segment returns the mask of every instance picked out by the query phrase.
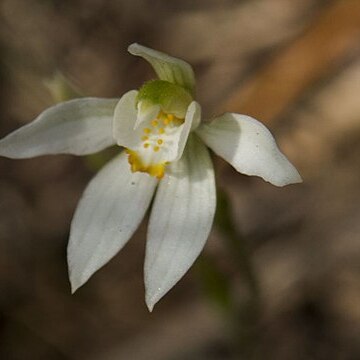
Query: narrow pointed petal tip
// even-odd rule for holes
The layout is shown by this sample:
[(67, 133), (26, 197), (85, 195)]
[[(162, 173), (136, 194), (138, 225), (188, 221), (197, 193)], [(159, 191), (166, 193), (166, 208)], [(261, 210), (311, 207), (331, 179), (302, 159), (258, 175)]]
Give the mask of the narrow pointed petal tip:
[(167, 291), (164, 292), (160, 287), (156, 289), (155, 289), (148, 285), (147, 284), (148, 281), (145, 280), (145, 302), (149, 312), (153, 312), (154, 307)]
[(91, 274), (87, 276), (83, 276), (83, 274), (77, 272), (72, 270), (74, 268), (73, 264), (71, 264), (69, 260), (71, 256), (71, 255), (68, 254), (67, 260), (68, 266), (68, 277), (70, 285), (71, 294), (73, 295), (88, 281), (91, 276)]
[(155, 306), (162, 298), (168, 291), (163, 292), (165, 291), (161, 288), (156, 289), (156, 292), (153, 292), (153, 289), (146, 289), (145, 296), (145, 302), (148, 309), (150, 313), (153, 312)]
[(70, 280), (71, 290), (71, 295), (74, 295), (77, 290), (78, 290), (79, 286), (74, 285), (73, 287), (73, 284)]
[(77, 290), (86, 282), (84, 281), (82, 282), (72, 276), (70, 272), (69, 275), (69, 279), (71, 291), (71, 294), (74, 295)]
[(288, 179), (286, 183), (285, 181), (282, 185), (277, 185), (280, 186), (284, 186), (294, 184), (298, 184), (303, 182), (303, 180), (300, 174), (296, 168), (289, 162), (293, 169), (291, 170), (291, 174)]
[(145, 301), (148, 309), (150, 313), (153, 311), (155, 305), (160, 299), (160, 297), (158, 298), (151, 297), (147, 295), (147, 292), (146, 294)]

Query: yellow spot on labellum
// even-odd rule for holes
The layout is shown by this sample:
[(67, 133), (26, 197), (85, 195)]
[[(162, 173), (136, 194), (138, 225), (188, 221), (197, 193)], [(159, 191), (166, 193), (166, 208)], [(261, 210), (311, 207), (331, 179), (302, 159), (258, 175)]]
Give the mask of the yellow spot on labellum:
[(131, 167), (131, 171), (134, 172), (143, 172), (147, 173), (152, 176), (157, 178), (160, 179), (164, 176), (166, 163), (160, 163), (156, 164), (144, 165), (138, 153), (135, 151), (127, 149), (126, 152), (129, 156), (128, 155), (128, 160)]

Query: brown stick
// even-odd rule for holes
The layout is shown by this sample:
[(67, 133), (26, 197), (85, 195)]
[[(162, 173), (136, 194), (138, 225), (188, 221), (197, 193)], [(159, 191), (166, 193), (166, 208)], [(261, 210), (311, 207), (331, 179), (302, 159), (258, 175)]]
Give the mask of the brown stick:
[(338, 0), (325, 9), (307, 30), (297, 39), (279, 53), (247, 82), (241, 88), (237, 89), (223, 105), (220, 110), (247, 114), (259, 119), (271, 125), (275, 123), (276, 119), (297, 100), (304, 90), (336, 68), (344, 57), (360, 47), (360, 0)]

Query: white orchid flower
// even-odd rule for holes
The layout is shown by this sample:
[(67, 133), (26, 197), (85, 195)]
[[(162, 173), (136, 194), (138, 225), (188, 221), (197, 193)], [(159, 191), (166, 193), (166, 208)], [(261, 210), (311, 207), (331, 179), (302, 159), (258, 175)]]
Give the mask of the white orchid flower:
[(195, 78), (191, 66), (184, 61), (134, 43), (128, 49), (131, 54), (142, 57), (152, 65), (159, 79), (147, 82), (137, 91), (131, 90), (119, 99), (83, 98), (64, 102), (47, 109), (32, 122), (12, 133), (0, 141), (0, 155), (15, 159), (50, 154), (64, 154), (85, 155), (97, 152), (109, 146), (116, 144), (126, 149), (106, 165), (92, 180), (85, 191), (77, 208), (72, 222), (68, 250), (69, 276), (73, 292), (81, 286), (100, 268), (119, 252), (131, 237), (141, 222), (154, 195), (148, 230), (144, 271), (147, 305), (149, 310), (180, 280), (197, 258), (204, 246), (212, 225), (216, 203), (216, 192), (213, 165), (206, 145), (228, 162), (240, 173), (258, 176), (277, 186), (301, 182), (301, 177), (295, 168), (279, 150), (272, 135), (266, 127), (251, 117), (230, 112), (202, 123), (200, 106), (194, 99)]

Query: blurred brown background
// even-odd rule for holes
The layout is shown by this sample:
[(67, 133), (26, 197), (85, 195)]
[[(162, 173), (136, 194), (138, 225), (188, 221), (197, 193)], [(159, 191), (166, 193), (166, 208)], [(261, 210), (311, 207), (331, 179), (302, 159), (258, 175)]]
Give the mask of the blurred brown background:
[[(250, 350), (242, 359), (360, 359), (360, 0), (247, 0), (152, 1), (140, 0), (1, 0), (0, 5), (0, 62), (1, 92), (0, 137), (28, 122), (54, 102), (44, 82), (60, 71), (88, 96), (117, 97), (154, 76), (148, 64), (125, 51), (130, 43), (137, 42), (185, 59), (193, 65), (197, 78), (197, 96), (207, 117), (224, 110), (245, 113), (260, 119), (270, 127), (282, 149), (302, 173), (304, 184), (278, 189), (260, 180), (240, 175), (219, 159), (215, 159), (218, 183), (232, 197), (234, 219), (249, 248), (260, 287), (261, 308), (259, 314), (244, 332), (254, 335)], [(69, 156), (55, 156), (17, 161), (0, 158), (0, 359), (98, 360), (129, 359), (140, 360), (237, 359), (228, 321), (203, 291), (197, 265), (149, 314), (145, 306), (142, 273), (146, 224), (142, 226), (126, 248), (74, 295), (70, 295), (65, 255), (70, 222), (77, 202), (92, 173), (83, 159)], [(242, 300), (244, 276), (232, 262), (220, 233), (215, 228), (204, 252), (211, 256), (230, 281), (234, 298)]]

